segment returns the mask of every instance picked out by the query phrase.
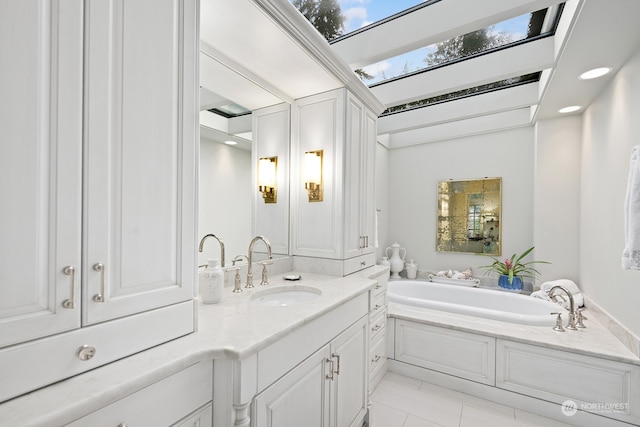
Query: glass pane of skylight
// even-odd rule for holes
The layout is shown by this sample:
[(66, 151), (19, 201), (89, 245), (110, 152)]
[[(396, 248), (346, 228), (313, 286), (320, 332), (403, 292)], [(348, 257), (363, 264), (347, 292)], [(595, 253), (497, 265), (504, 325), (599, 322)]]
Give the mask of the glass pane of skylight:
[(503, 48), (533, 37), (552, 34), (555, 30), (555, 25), (541, 34), (542, 24), (548, 9), (544, 9), (539, 11), (522, 15), (473, 32), (450, 39), (446, 41), (428, 46), (367, 66), (363, 67), (364, 72), (370, 76), (365, 82), (371, 87), (384, 82), (464, 59), (494, 49)]
[(233, 103), (229, 103), (229, 104), (218, 106), (207, 111), (211, 112), (222, 116), (228, 118), (235, 117), (251, 113), (250, 110), (240, 105)]
[(412, 102), (398, 105), (387, 108), (380, 116), (384, 116), (427, 106), (441, 103), (503, 89), (520, 85), (539, 81), (541, 73), (537, 72), (521, 76), (498, 81), (445, 94)]
[[(298, 0), (289, 0), (319, 31), (327, 40), (333, 40), (395, 15), (415, 6), (434, 2), (421, 0)], [(334, 12), (340, 16), (340, 22), (327, 26), (327, 14), (330, 15)]]

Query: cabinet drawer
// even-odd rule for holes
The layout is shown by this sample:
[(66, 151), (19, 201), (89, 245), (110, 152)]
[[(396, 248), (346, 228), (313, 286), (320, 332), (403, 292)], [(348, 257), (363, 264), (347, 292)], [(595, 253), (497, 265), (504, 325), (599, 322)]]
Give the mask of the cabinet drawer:
[(378, 333), (385, 328), (387, 321), (387, 314), (386, 307), (376, 311), (375, 313), (372, 313), (370, 321), (370, 336), (372, 340), (376, 338)]
[(562, 403), (569, 399), (577, 403), (578, 409), (591, 410), (599, 413), (600, 405), (616, 405), (615, 410), (599, 414), (628, 422), (640, 423), (640, 408), (637, 404), (640, 394), (640, 366), (534, 346), (502, 340), (497, 341), (497, 372), (496, 385), (501, 388), (558, 403)]
[(386, 297), (386, 293), (385, 293), (377, 295), (372, 294), (371, 299), (371, 315), (372, 317), (377, 315), (378, 313), (386, 308), (387, 302)]
[(381, 296), (386, 296), (387, 287), (386, 285), (386, 281), (387, 280), (383, 281), (378, 278), (376, 278), (377, 282), (376, 286), (373, 289), (372, 293), (374, 298), (377, 298)]
[(489, 385), (495, 385), (495, 338), (412, 322), (396, 319), (395, 344), (395, 359), (404, 362)]
[(375, 253), (370, 253), (372, 254), (368, 254), (350, 258), (344, 261), (344, 270), (343, 275), (347, 275), (357, 271), (359, 271), (369, 267), (375, 264)]
[(370, 349), (370, 370), (372, 374), (377, 371), (380, 367), (386, 360), (386, 330), (382, 329), (375, 339), (372, 341)]
[(68, 425), (73, 427), (118, 425), (145, 426), (153, 427), (175, 423), (212, 400), (213, 380), (213, 362), (203, 362), (185, 369), (86, 416), (79, 419)]

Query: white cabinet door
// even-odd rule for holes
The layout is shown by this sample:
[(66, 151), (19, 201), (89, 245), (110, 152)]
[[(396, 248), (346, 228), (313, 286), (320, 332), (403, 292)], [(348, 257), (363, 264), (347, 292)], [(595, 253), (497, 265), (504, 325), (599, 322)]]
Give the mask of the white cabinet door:
[(368, 379), (368, 342), (369, 338), (367, 317), (365, 316), (332, 341), (331, 346), (331, 354), (335, 364), (335, 369), (331, 386), (331, 427), (353, 427), (361, 425), (367, 409)]
[(345, 228), (344, 238), (345, 258), (349, 258), (360, 255), (365, 246), (366, 240), (360, 227), (360, 220), (362, 211), (363, 197), (361, 190), (361, 180), (362, 166), (364, 162), (363, 155), (363, 146), (362, 142), (363, 132), (364, 107), (362, 103), (348, 93), (346, 99), (346, 133), (344, 170), (344, 190), (345, 210), (344, 214)]
[[(292, 164), (291, 193), (292, 213), (291, 224), (294, 255), (345, 260), (374, 252), (374, 225), (375, 203), (374, 172), (377, 117), (366, 108), (364, 104), (343, 88), (298, 100), (294, 104), (292, 112)], [(303, 158), (305, 151), (323, 150), (323, 177), (324, 199), (320, 202), (308, 202), (303, 183)]]
[[(292, 245), (291, 252), (295, 255), (337, 259), (344, 259), (343, 239), (343, 201), (344, 123), (345, 117), (344, 88), (296, 100), (292, 106), (291, 189), (292, 217), (291, 222)], [(323, 150), (322, 172), (323, 176), (323, 200), (309, 202), (304, 185), (304, 152)]]
[(347, 92), (346, 101), (346, 134), (344, 172), (345, 212), (344, 218), (345, 224), (344, 242), (346, 259), (357, 256), (374, 252), (375, 178), (374, 174), (375, 158), (375, 148), (377, 133), (377, 118), (354, 96)]
[(195, 230), (195, 142), (198, 131), (196, 105), (197, 70), (196, 9), (195, 1), (129, 0), (87, 3), (86, 35), (88, 56), (86, 61), (85, 108), (85, 133), (84, 242), (85, 248), (84, 269), (83, 320), (87, 325), (190, 299), (193, 295)]
[(327, 376), (331, 373), (330, 345), (326, 345), (287, 374), (280, 380), (255, 397), (254, 426), (259, 427), (329, 427), (329, 384)]
[[(82, 120), (82, 89), (83, 13), (81, 0), (49, 1), (4, 0), (0, 4), (0, 138), (2, 142), (0, 150), (0, 234), (2, 238), (0, 246), (0, 347), (80, 327), (81, 191)], [(73, 267), (73, 275), (64, 275), (64, 267)]]

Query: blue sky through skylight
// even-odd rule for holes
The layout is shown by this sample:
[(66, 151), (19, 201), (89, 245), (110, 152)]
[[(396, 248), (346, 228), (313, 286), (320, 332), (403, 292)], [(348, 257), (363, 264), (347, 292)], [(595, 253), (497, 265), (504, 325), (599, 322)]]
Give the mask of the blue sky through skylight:
[(345, 18), (344, 26), (345, 34), (354, 31), (372, 23), (386, 18), (423, 2), (425, 0), (339, 0), (340, 7)]

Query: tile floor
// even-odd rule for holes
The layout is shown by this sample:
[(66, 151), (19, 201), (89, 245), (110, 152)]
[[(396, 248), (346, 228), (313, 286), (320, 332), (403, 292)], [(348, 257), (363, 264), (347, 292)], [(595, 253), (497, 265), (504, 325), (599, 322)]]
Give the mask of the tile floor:
[(554, 420), (441, 387), (389, 372), (385, 376), (372, 395), (371, 423), (370, 427), (569, 427), (570, 425)]

